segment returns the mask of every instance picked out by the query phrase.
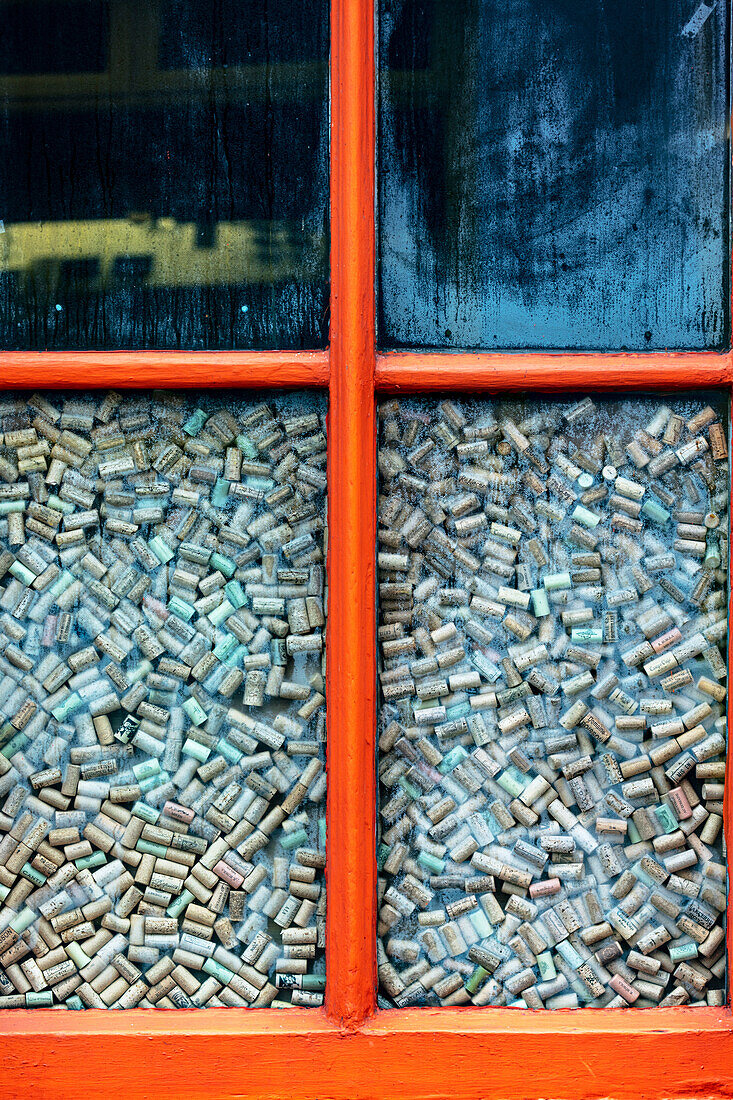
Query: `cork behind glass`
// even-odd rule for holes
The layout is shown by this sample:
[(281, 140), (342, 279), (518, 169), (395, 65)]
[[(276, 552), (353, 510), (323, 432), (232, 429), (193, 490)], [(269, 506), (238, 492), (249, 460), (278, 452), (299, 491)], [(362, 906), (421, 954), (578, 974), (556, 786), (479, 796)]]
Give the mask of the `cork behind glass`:
[(729, 520), (728, 407), (720, 392), (617, 397), (587, 396), (557, 399), (399, 399), (382, 402), (379, 420), (379, 878), (378, 963), (380, 1004), (387, 1006), (475, 1004), (536, 1009), (723, 1004), (726, 983), (724, 809)]
[(629, 349), (720, 348), (728, 344), (728, 4), (687, 0), (641, 0), (634, 4), (589, 0), (379, 0), (379, 337), (382, 347)]
[(245, 5), (225, 0), (1, 0), (0, 63), (0, 346), (11, 349), (318, 348), (327, 340), (328, 129), (327, 108), (328, 7), (326, 0), (255, 0)]
[(0, 397), (0, 1008), (96, 1008), (321, 1005), (325, 983), (325, 733), (324, 662), (325, 399), (318, 394), (258, 395), (239, 392), (214, 394), (12, 393)]

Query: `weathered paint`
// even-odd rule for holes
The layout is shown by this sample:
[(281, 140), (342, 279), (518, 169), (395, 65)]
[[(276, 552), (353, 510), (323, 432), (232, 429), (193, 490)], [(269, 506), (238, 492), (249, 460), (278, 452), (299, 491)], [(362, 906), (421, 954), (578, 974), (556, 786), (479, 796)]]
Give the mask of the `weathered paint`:
[(692, 389), (710, 387), (729, 387), (733, 382), (733, 356), (729, 353), (652, 353), (648, 354), (532, 353), (394, 352), (378, 355), (376, 367), (376, 387), (380, 392), (491, 391), (536, 391), (644, 389)]
[(0, 353), (0, 388), (46, 387), (61, 388), (124, 388), (153, 387), (158, 388), (227, 387), (231, 386), (285, 388), (302, 386), (323, 387), (328, 385), (328, 352), (121, 352), (10, 352)]
[(332, 0), (332, 151), (331, 174), (332, 236), (331, 374), (329, 420), (329, 518), (327, 651), (329, 748), (328, 753), (327, 975), (326, 1006), (330, 1018), (348, 1028), (356, 1027), (374, 1010), (376, 995), (375, 731), (376, 727), (376, 642), (375, 581), (376, 500), (374, 272), (374, 34), (371, 4), (352, 0)]
[(108, 1100), (112, 1096), (133, 1100), (170, 1096), (178, 1100), (305, 1100), (456, 1100), (534, 1100), (538, 1098), (640, 1100), (704, 1100), (733, 1096), (733, 1031), (727, 1009), (573, 1010), (544, 1014), (518, 1010), (462, 1009), (381, 1012), (361, 1031), (351, 1034), (329, 1023), (320, 1011), (220, 1010), (189, 1012), (144, 1009), (116, 1012), (57, 1013), (52, 1010), (2, 1013), (3, 1055), (0, 1094), (6, 1100)]

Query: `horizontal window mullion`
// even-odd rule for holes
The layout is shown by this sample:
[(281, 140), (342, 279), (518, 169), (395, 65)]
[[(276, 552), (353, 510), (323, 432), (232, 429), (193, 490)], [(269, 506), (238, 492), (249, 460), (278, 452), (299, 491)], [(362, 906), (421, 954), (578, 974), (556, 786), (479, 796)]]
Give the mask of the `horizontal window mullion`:
[(0, 389), (44, 386), (56, 388), (176, 388), (215, 387), (282, 388), (301, 387), (326, 388), (329, 377), (329, 351), (310, 351), (172, 352), (158, 351), (136, 352), (90, 352), (7, 352), (2, 355), (2, 369), (0, 373)]
[(577, 388), (604, 390), (627, 389), (693, 389), (697, 387), (723, 387), (733, 385), (733, 354), (672, 352), (636, 354), (610, 353), (535, 352), (519, 353), (485, 352), (400, 351), (377, 355), (375, 385), (379, 393), (397, 393), (439, 391), (520, 391), (529, 390), (549, 392)]

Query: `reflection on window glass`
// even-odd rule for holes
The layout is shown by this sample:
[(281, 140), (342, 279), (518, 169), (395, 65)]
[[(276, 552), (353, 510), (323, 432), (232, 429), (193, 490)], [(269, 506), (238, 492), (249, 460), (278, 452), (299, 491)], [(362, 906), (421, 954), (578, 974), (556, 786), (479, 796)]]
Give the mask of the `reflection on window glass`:
[(380, 0), (380, 327), (382, 344), (524, 348), (718, 348), (727, 343), (727, 4), (692, 0), (545, 0)]
[(328, 147), (327, 104), (328, 6), (325, 0), (253, 0), (247, 5), (221, 0), (0, 0), (0, 219), (0, 346), (7, 348), (214, 348), (321, 347), (327, 335), (327, 169)]
[(677, 394), (630, 399), (388, 401), (380, 409), (379, 588), (381, 657), (378, 970), (384, 1006), (470, 1004), (539, 1009), (724, 1004), (726, 973), (726, 872), (723, 835), (726, 720), (729, 462), (726, 400), (717, 394)]

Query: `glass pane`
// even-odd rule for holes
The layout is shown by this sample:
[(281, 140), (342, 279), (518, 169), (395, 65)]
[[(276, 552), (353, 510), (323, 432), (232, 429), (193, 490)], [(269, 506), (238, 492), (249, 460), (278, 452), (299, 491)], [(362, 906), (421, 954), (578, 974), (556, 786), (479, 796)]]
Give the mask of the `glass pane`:
[(380, 801), (378, 967), (383, 1006), (469, 1004), (552, 1009), (724, 1003), (726, 972), (725, 930), (726, 872), (722, 826), (726, 741), (726, 683), (729, 467), (727, 402), (719, 393), (552, 399), (393, 400), (381, 405), (379, 459)]
[(0, 397), (0, 1007), (102, 1008), (321, 1005), (325, 983), (325, 704), (323, 683), (325, 476), (325, 399), (312, 395), (43, 394)]
[(566, 0), (380, 0), (380, 234), (379, 305), (381, 345), (596, 349), (720, 348), (728, 343), (728, 100), (727, 3), (707, 4), (694, 0), (642, 0), (636, 3)]
[(328, 5), (325, 0), (254, 0), (246, 5), (227, 0), (0, 0), (3, 33), (0, 42), (0, 247), (0, 347), (15, 349), (274, 348), (324, 347), (327, 340), (328, 134), (327, 97)]

